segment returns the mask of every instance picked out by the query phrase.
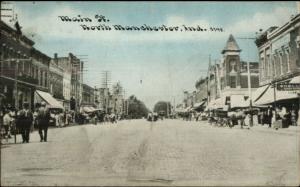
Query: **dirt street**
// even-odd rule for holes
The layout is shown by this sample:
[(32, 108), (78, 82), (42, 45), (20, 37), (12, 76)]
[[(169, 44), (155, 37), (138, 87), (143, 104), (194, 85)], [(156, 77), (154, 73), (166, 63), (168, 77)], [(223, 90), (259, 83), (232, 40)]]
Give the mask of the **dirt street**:
[(39, 142), (38, 132), (32, 132), (30, 144), (6, 144), (1, 147), (1, 185), (96, 185), (191, 185), (249, 185), (299, 185), (299, 131), (286, 133), (269, 129), (254, 128), (249, 130), (237, 128), (231, 129), (211, 126), (205, 122), (189, 122), (171, 119), (151, 123), (144, 120), (129, 120), (121, 121), (116, 124), (86, 125), (50, 129), (48, 142)]

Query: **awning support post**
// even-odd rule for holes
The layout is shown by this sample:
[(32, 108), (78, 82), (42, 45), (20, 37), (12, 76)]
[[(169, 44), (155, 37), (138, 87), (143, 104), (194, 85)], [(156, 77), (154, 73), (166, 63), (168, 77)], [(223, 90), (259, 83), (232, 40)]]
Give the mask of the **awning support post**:
[(274, 89), (274, 101), (275, 115), (275, 122), (277, 119), (277, 112), (276, 107), (277, 109), (276, 102), (276, 85), (277, 87), (276, 82), (273, 83)]

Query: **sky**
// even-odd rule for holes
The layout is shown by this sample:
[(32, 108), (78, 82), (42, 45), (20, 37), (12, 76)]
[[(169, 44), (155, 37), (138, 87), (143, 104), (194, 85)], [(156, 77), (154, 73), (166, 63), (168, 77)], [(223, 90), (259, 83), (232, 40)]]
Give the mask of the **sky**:
[[(280, 26), (287, 22), (293, 14), (297, 14), (296, 2), (170, 2), (63, 2), (12, 2), (6, 5), (12, 7), (22, 28), (22, 32), (35, 42), (35, 47), (52, 58), (56, 52), (59, 57), (66, 56), (70, 52), (76, 55), (83, 55), (85, 63), (84, 72), (84, 84), (100, 87), (102, 80), (101, 71), (111, 71), (111, 85), (119, 81), (125, 90), (127, 97), (134, 95), (145, 103), (149, 109), (153, 109), (154, 104), (159, 101), (170, 101), (176, 104), (181, 103), (183, 96), (183, 91), (195, 91), (195, 83), (200, 77), (206, 77), (210, 54), (213, 64), (222, 58), (221, 52), (230, 34), (234, 36), (241, 50), (241, 59), (247, 61), (258, 61), (258, 51), (253, 40), (238, 39), (247, 37), (252, 39), (260, 29), (266, 30), (271, 26)], [(223, 28), (223, 32), (163, 32), (127, 31), (84, 31), (78, 22), (63, 22), (58, 16), (78, 17), (77, 16), (93, 18), (92, 23), (83, 23), (91, 26), (101, 24), (94, 19), (95, 15), (102, 15), (109, 20), (108, 25), (140, 26), (144, 24), (155, 26), (165, 25), (170, 26), (199, 26), (206, 28), (212, 27)], [(8, 24), (13, 24), (5, 19)]]

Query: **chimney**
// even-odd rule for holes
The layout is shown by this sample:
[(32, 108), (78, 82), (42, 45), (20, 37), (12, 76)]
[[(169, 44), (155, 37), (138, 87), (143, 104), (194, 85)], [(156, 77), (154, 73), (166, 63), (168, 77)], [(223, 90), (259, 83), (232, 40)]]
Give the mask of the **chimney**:
[(57, 59), (58, 57), (57, 53), (54, 53), (54, 59)]

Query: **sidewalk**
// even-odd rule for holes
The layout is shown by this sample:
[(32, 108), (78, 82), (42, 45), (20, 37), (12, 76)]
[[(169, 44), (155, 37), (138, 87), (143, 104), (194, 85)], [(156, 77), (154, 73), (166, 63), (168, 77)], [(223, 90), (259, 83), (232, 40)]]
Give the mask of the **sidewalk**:
[[(7, 138), (3, 138), (1, 139), (1, 143), (2, 147), (4, 145), (15, 144), (15, 136), (13, 135), (11, 135), (11, 138), (5, 139)], [(49, 126), (48, 131), (49, 134), (49, 130), (56, 129), (62, 129), (75, 126), (80, 125), (76, 123), (71, 123), (67, 126), (65, 126), (61, 128), (54, 126)], [(30, 134), (30, 138), (31, 140), (34, 139), (39, 139), (39, 134), (38, 129), (34, 129)], [(16, 139), (16, 144), (22, 144), (22, 138), (21, 134), (17, 134)]]
[(290, 126), (287, 128), (278, 128), (278, 130), (277, 130), (273, 127), (269, 128), (268, 125), (263, 125), (265, 126), (259, 125), (254, 125), (254, 126), (250, 128), (253, 130), (255, 130), (263, 132), (267, 132), (278, 133), (283, 134), (281, 133), (288, 134), (300, 134), (300, 126)]

